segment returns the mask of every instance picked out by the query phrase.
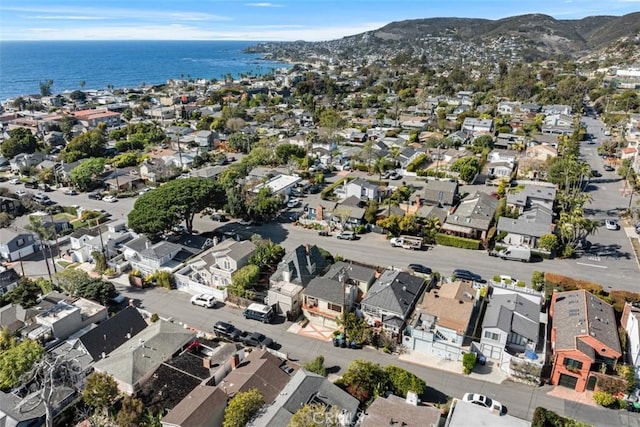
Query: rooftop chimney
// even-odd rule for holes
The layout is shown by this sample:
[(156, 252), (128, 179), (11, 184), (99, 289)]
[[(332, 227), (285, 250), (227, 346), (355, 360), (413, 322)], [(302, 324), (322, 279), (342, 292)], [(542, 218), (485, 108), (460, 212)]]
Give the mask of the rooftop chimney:
[(231, 360), (231, 366), (232, 370), (235, 370), (238, 366), (240, 362), (239, 357), (238, 353), (234, 354)]

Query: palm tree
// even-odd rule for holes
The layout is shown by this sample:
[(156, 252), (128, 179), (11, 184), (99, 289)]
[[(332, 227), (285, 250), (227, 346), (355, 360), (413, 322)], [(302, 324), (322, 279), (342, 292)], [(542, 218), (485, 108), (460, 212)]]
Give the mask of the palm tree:
[(34, 216), (29, 216), (29, 224), (25, 226), (25, 230), (31, 231), (35, 234), (40, 242), (40, 246), (42, 247), (44, 257), (50, 281), (52, 281), (52, 277), (47, 253), (44, 249), (44, 242), (47, 241), (47, 248), (55, 270), (57, 271), (52, 253), (50, 244), (48, 242), (55, 238), (55, 233), (53, 225), (46, 227), (43, 223), (40, 217)]

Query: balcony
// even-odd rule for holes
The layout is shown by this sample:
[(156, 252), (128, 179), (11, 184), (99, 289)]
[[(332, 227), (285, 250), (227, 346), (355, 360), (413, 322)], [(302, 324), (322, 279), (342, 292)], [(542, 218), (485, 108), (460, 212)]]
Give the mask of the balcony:
[(332, 310), (328, 310), (320, 309), (317, 305), (313, 305), (303, 304), (302, 309), (310, 313), (334, 320), (341, 316), (341, 313)]

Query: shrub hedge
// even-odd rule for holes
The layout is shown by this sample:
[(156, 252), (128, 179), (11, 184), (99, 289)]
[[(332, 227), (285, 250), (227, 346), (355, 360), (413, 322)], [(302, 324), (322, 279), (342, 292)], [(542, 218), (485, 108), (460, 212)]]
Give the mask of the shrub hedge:
[(442, 233), (437, 233), (435, 237), (436, 243), (441, 245), (454, 247), (466, 249), (478, 250), (480, 247), (480, 241), (467, 238), (449, 235)]
[(345, 181), (350, 179), (347, 177), (343, 177), (332, 184), (323, 189), (321, 193), (320, 194), (322, 200), (327, 200), (328, 196), (332, 193), (334, 189), (340, 185), (342, 185)]
[(554, 412), (541, 407), (537, 407), (534, 412), (530, 427), (546, 427), (550, 426), (561, 427), (589, 427), (591, 425), (561, 416)]

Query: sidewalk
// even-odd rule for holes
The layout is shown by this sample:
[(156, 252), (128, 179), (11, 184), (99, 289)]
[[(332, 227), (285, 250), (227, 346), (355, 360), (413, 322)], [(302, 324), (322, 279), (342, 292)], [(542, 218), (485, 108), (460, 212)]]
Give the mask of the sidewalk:
[(303, 336), (322, 341), (328, 342), (332, 340), (333, 333), (335, 330), (330, 328), (314, 324), (309, 321), (303, 328), (299, 322), (295, 322), (288, 328), (287, 332), (302, 336)]

